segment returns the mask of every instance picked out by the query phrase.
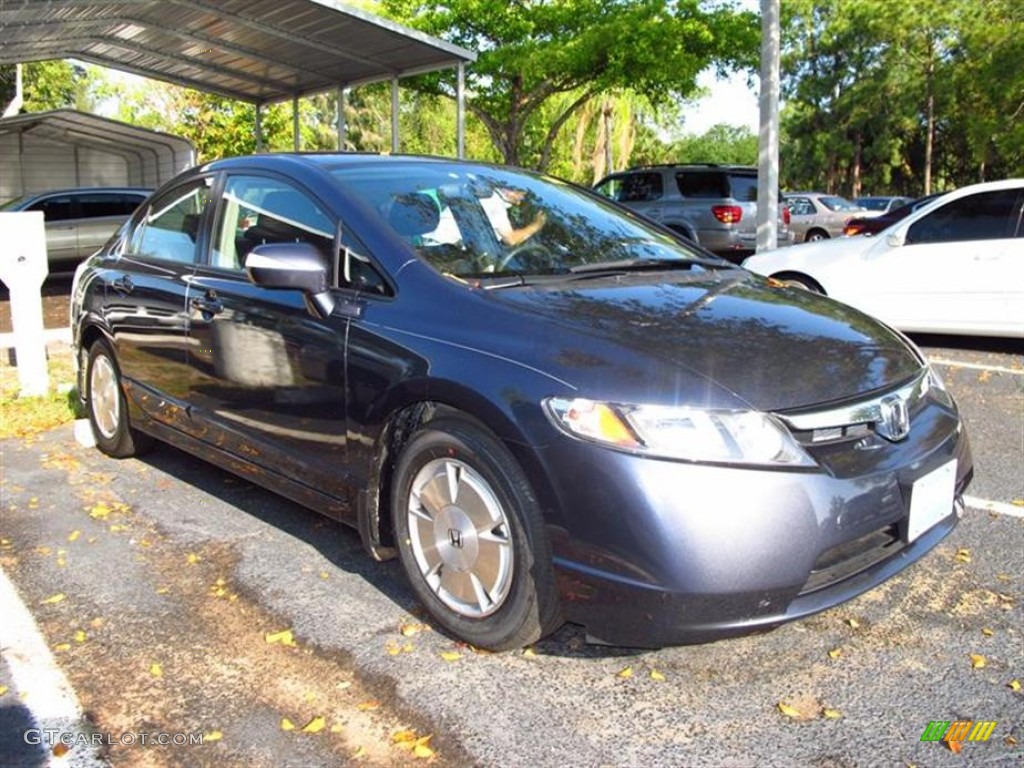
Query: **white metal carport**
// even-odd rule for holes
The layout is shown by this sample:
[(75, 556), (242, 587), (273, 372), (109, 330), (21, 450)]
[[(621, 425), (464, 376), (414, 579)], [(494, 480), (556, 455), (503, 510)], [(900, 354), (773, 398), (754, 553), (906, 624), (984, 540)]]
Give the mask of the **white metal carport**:
[(0, 204), (22, 195), (65, 187), (98, 186), (130, 186), (155, 188), (194, 164), (194, 150), (190, 142), (183, 138), (72, 110), (58, 110), (49, 112), (26, 114), (0, 119)]
[[(69, 57), (217, 94), (262, 106), (329, 90), (339, 90), (338, 145), (343, 146), (345, 132), (342, 107), (345, 89), (374, 82), (390, 81), (395, 105), (398, 85), (402, 77), (451, 68), (458, 69), (458, 155), (464, 152), (463, 66), (477, 58), (474, 52), (331, 0), (7, 0), (0, 4), (0, 65)], [(392, 149), (398, 151), (397, 109), (392, 112)]]

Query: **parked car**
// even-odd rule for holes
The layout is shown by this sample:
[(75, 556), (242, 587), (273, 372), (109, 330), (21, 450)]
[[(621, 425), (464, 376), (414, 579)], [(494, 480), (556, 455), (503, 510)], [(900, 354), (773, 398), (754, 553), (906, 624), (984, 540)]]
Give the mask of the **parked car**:
[(944, 193), (933, 193), (919, 198), (889, 212), (876, 216), (865, 217), (856, 216), (848, 220), (843, 229), (843, 236), (868, 235), (877, 234)]
[(100, 187), (57, 190), (29, 195), (11, 200), (0, 207), (4, 211), (43, 211), (45, 222), (47, 255), (50, 272), (70, 271), (82, 260), (98, 250), (117, 230), (153, 190), (142, 188), (111, 188)]
[[(739, 166), (698, 165), (664, 165), (639, 167), (607, 176), (594, 186), (597, 192), (675, 231), (712, 252), (737, 263), (756, 249), (757, 191), (757, 168)], [(789, 245), (794, 241), (789, 226), (789, 212), (780, 206), (778, 233), (778, 244)]]
[(747, 269), (839, 299), (906, 331), (995, 336), (1024, 337), (1024, 231), (1021, 220), (1024, 197), (1024, 178), (967, 186), (936, 198), (872, 238), (846, 238), (754, 256), (743, 262)]
[(791, 216), (791, 225), (796, 243), (811, 242), (839, 236), (842, 232), (844, 226), (852, 216), (861, 215), (864, 209), (844, 198), (838, 196), (812, 192), (810, 193), (786, 193), (783, 197), (784, 203), (788, 206)]
[[(155, 193), (102, 251), (80, 266), (73, 285), (72, 326), (84, 399), (98, 447), (113, 457), (131, 456), (158, 438), (356, 527), (366, 548), (378, 559), (398, 555), (413, 590), (439, 628), (477, 647), (506, 650), (532, 642), (570, 620), (601, 641), (636, 647), (695, 642), (767, 628), (831, 607), (885, 581), (932, 549), (955, 525), (974, 466), (957, 408), (938, 377), (908, 340), (853, 308), (754, 275), (718, 259), (586, 190), (514, 169), (440, 159), (343, 154), (238, 157), (193, 168)], [(515, 246), (501, 244), (490, 211), (500, 198), (522, 208), (516, 218), (541, 224)]]
[(867, 196), (865, 197), (857, 197), (854, 202), (864, 210), (863, 217), (872, 217), (886, 214), (907, 204), (912, 202), (912, 198), (897, 196)]

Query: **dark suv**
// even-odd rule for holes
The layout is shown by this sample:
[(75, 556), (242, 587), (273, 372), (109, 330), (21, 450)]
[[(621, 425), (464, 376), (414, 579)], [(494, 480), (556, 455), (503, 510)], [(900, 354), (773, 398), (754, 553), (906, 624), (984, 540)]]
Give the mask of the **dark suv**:
[[(694, 165), (666, 165), (639, 167), (608, 176), (595, 185), (596, 191), (681, 234), (713, 252), (736, 262), (756, 249), (756, 221), (757, 169), (753, 167), (698, 164)], [(779, 247), (792, 244), (788, 210), (781, 206), (778, 236)]]

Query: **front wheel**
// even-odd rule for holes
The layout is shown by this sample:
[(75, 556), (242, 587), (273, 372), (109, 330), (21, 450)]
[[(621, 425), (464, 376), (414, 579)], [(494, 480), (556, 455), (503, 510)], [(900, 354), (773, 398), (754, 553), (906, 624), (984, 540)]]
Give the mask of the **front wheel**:
[(89, 419), (98, 449), (115, 458), (124, 458), (136, 455), (149, 449), (152, 444), (152, 438), (136, 431), (130, 426), (126, 403), (121, 385), (120, 372), (113, 352), (105, 341), (95, 341), (89, 351), (86, 376), (86, 400)]
[(414, 591), (431, 615), (445, 630), (473, 645), (494, 650), (506, 650), (530, 644), (554, 630), (561, 623), (550, 552), (539, 508), (529, 483), (516, 461), (497, 440), (473, 425), (455, 419), (430, 423), (411, 438), (400, 455), (394, 478), (392, 510), (400, 558)]

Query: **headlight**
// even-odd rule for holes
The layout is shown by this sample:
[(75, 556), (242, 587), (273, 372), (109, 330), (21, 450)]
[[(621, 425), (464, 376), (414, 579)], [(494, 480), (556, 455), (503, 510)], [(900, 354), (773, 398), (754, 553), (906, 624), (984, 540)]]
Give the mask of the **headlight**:
[(610, 404), (583, 399), (550, 398), (544, 401), (545, 410), (555, 425), (572, 436), (648, 455), (692, 461), (784, 466), (815, 466), (814, 462), (795, 441), (786, 428), (771, 415), (755, 411), (712, 410), (688, 407)]

